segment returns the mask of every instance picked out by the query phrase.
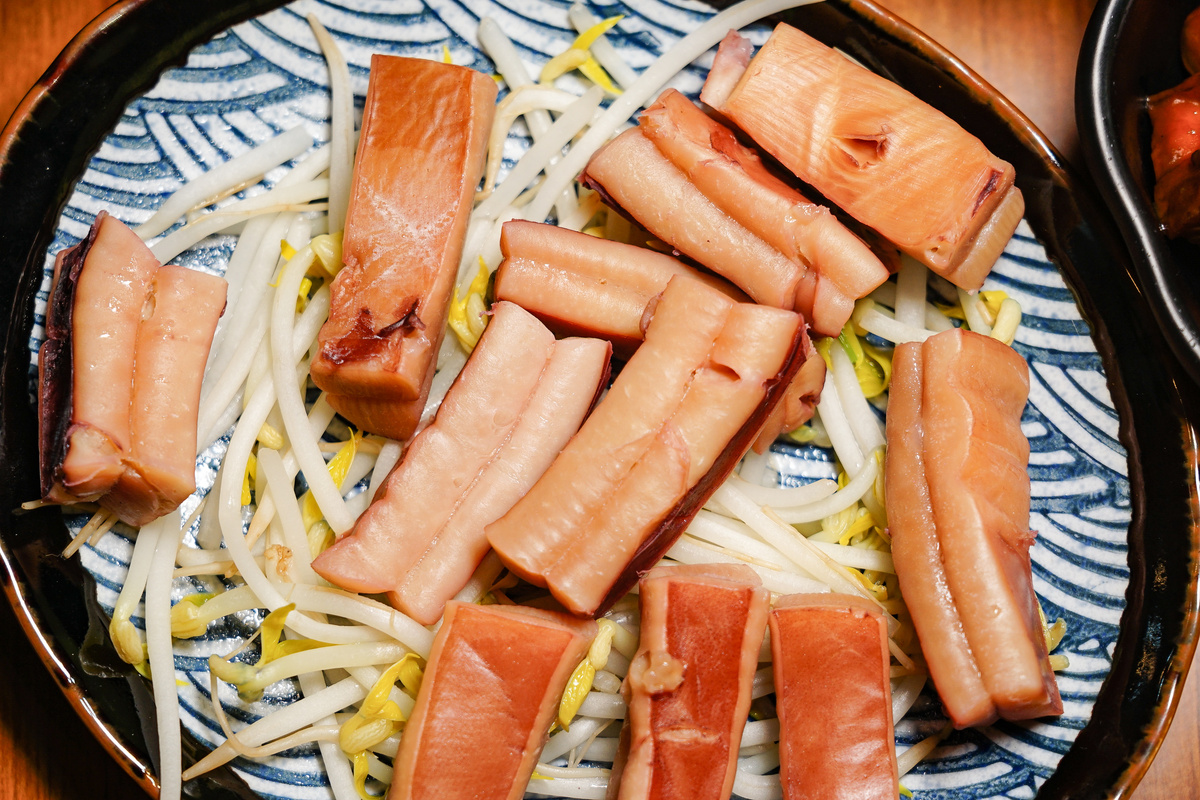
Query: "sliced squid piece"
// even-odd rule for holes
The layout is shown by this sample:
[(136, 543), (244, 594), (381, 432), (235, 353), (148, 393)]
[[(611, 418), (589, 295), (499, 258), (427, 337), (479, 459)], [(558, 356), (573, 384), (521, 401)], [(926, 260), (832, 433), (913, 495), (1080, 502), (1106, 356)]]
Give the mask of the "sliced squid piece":
[(204, 370), (217, 324), (225, 308), (227, 284), (224, 279), (184, 267), (168, 265), (158, 269), (146, 303), (145, 317), (138, 326), (130, 408), (130, 447), (123, 460), (124, 469), (111, 490), (98, 501), (129, 525), (141, 526), (177, 508), (195, 489), (195, 460), (200, 393)]
[(997, 711), (980, 676), (979, 667), (967, 641), (956, 604), (948, 586), (939, 536), (935, 527), (926, 474), (922, 426), (922, 344), (910, 343), (897, 346), (894, 356), (887, 417), (886, 497), (892, 553), (902, 593), (910, 613), (932, 678), (945, 710), (957, 729), (986, 725), (996, 720)]
[(444, 798), (469, 797), (481, 800), (520, 800), (533, 773), (568, 679), (596, 636), (596, 622), (571, 618), (564, 614), (518, 606), (476, 605), (453, 601), (447, 605), (444, 622), (438, 631), (411, 717), (406, 723), (395, 762), (389, 800), (440, 800)]
[(558, 342), (536, 318), (511, 302), (500, 302), (494, 305), (492, 319), (459, 377), (448, 392), (433, 423), (418, 435), (351, 532), (313, 560), (313, 569), (334, 584), (356, 592), (387, 593), (393, 605), (423, 624), (433, 624), (441, 617), (445, 603), (464, 586), (489, 549), (483, 527), (503, 515), (532, 486), (579, 427), (607, 377), (609, 344), (595, 339), (569, 339)]
[(626, 360), (643, 340), (643, 316), (647, 303), (664, 289), (671, 278), (679, 274), (701, 280), (737, 300), (747, 300), (744, 294), (724, 280), (697, 270), (666, 254), (542, 223), (516, 220), (503, 224), (501, 238), (502, 261), (496, 273), (495, 290), (497, 299), (510, 300), (530, 311), (559, 335), (579, 335), (609, 339), (617, 355)]
[(505, 516), (488, 526), (487, 538), (507, 567), (531, 583), (546, 587), (572, 613), (589, 616), (608, 607), (636, 582), (638, 573), (653, 566), (744, 453), (800, 365), (801, 318), (793, 312), (736, 302), (697, 281), (673, 279), (654, 307), (645, 342), (633, 355), (588, 420), (533, 488)]
[(112, 487), (124, 470), (122, 458), (130, 451), (130, 405), (133, 388), (134, 354), (144, 306), (159, 263), (142, 240), (118, 219), (100, 211), (87, 237), (74, 247), (60, 253), (56, 260), (54, 282), (48, 303), (45, 341), (39, 352), (39, 415), (42, 491), (46, 499), (58, 502), (96, 499)]
[[(607, 339), (613, 343), (614, 355), (626, 360), (644, 339), (645, 306), (676, 275), (686, 275), (703, 281), (738, 301), (749, 299), (740, 291), (725, 281), (687, 266), (678, 260), (658, 252), (541, 223), (516, 220), (503, 225), (501, 247), (505, 257), (496, 274), (495, 290), (497, 298), (515, 302), (538, 316), (549, 327), (561, 335), (577, 334)], [(756, 452), (764, 452), (781, 433), (792, 431), (812, 418), (824, 383), (825, 365), (804, 332), (801, 346), (805, 361), (753, 444)]]
[(769, 596), (754, 571), (744, 565), (709, 565), (654, 567), (640, 582), (641, 631), (639, 644), (623, 687), (628, 703), (624, 751), (613, 773), (620, 789), (610, 784), (609, 796), (625, 800), (683, 798), (699, 800), (724, 800), (730, 796), (742, 733), (748, 717), (753, 679), (767, 623)]
[[(899, 515), (891, 520), (894, 541), (900, 541), (897, 570), (939, 693), (944, 687), (951, 704), (963, 707), (963, 721), (989, 713), (970, 686), (970, 673), (955, 676), (956, 683), (941, 682), (938, 677), (961, 667), (965, 655), (945, 605), (947, 589), (984, 687), (1000, 717), (1016, 720), (1063, 713), (1063, 706), (1049, 660), (1032, 583), (1030, 553), (1035, 536), (1029, 529), (1030, 485), (1027, 471), (1029, 446), (1019, 422), (1028, 394), (1028, 366), (1013, 349), (989, 337), (955, 328), (901, 349), (920, 349), (904, 369), (919, 369), (920, 380), (902, 377), (893, 393), (919, 393), (920, 459), (928, 489), (927, 509), (918, 487), (900, 502)], [(939, 585), (933, 545), (921, 538), (930, 536), (926, 521), (931, 518), (946, 582)], [(898, 440), (899, 427), (889, 423), (889, 446)], [(892, 395), (911, 411), (916, 399)], [(916, 475), (901, 478), (898, 487), (912, 486)], [(912, 440), (901, 443), (901, 452), (918, 445)], [(940, 609), (930, 620), (926, 608)], [(904, 568), (916, 564), (916, 572)]]
[(427, 60), (374, 54), (342, 249), (345, 265), (332, 284), (331, 312), (319, 335), (320, 348), (312, 363), (312, 377), (336, 410), (360, 428), (400, 440), (410, 437), (420, 416), (435, 367), (474, 193), (482, 172), (497, 88), (491, 78), (474, 70)]
[(639, 126), (623, 132), (594, 155), (584, 173), (584, 181), (602, 193), (608, 201), (626, 211), (650, 232), (684, 254), (731, 281), (757, 302), (780, 308), (793, 308), (801, 280), (813, 281), (803, 269), (716, 206), (647, 138)]
[(794, 307), (806, 316), (820, 333), (835, 336), (846, 322), (831, 311), (870, 293), (888, 278), (888, 270), (866, 244), (837, 220), (828, 208), (814, 204), (767, 169), (755, 151), (739, 143), (731, 130), (708, 116), (677, 90), (668, 89), (640, 116), (639, 125), (645, 135), (716, 206), (787, 257), (815, 274), (812, 282), (801, 281)]
[(721, 45), (701, 99), (735, 124), (797, 176), (841, 208), (950, 281), (967, 290), (977, 290), (1020, 222), (1024, 206), (1012, 166), (991, 154), (983, 144), (948, 117), (891, 82), (851, 62), (841, 54), (787, 24), (780, 24), (757, 54), (747, 62), (745, 41), (733, 31)]
[(787, 595), (776, 601), (769, 618), (773, 670), (780, 729), (780, 776), (784, 800), (895, 800), (899, 790), (891, 696), (889, 647), (886, 620), (876, 604), (862, 597), (842, 594)]

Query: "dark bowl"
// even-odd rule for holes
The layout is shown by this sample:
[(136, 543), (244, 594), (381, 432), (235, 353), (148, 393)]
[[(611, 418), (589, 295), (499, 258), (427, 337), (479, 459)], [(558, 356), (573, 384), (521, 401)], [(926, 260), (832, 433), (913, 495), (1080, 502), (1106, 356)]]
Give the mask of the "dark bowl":
[(1195, 0), (1099, 0), (1084, 37), (1076, 76), (1076, 121), (1087, 166), (1126, 243), (1140, 287), (1171, 348), (1193, 379), (1200, 382), (1200, 247), (1188, 241), (1168, 239), (1153, 207), (1154, 176), (1149, 149), (1151, 130), (1145, 102), (1148, 96), (1175, 86), (1187, 76), (1180, 58), (1180, 33), (1184, 17), (1197, 5)]
[[(1200, 398), (1169, 353), (1170, 329), (1160, 329), (1150, 294), (1141, 290), (1110, 215), (1022, 114), (946, 51), (880, 7), (855, 0), (832, 0), (789, 14), (788, 19), (855, 56), (955, 118), (999, 156), (1014, 163), (1027, 204), (1027, 220), (1072, 289), (1093, 333), (1120, 420), (1120, 441), (1127, 451), (1132, 514), (1129, 536), (1129, 585), (1111, 671), (1095, 703), (1092, 718), (1038, 794), (1042, 798), (1095, 798), (1128, 796), (1145, 770), (1168, 725), (1181, 682), (1192, 657), (1197, 618), (1195, 558), (1200, 547), (1200, 511), (1197, 507), (1197, 443), (1200, 439)], [(22, 104), (0, 138), (0, 304), (9, 309), (0, 382), (0, 580), (31, 641), (77, 711), (105, 747), (148, 792), (156, 793), (149, 705), (142, 682), (99, 677), (92, 643), (98, 616), (86, 578), (76, 564), (56, 558), (65, 537), (61, 516), (52, 509), (18, 516), (10, 510), (37, 494), (36, 421), (28, 398), (28, 342), (45, 253), (62, 207), (91, 155), (131, 97), (146, 90), (164, 68), (181, 61), (190, 48), (233, 23), (279, 4), (277, 0), (224, 0), (197, 4), (172, 0), (126, 0), (82, 32)], [(195, 787), (197, 795), (232, 797), (246, 789), (233, 782)]]

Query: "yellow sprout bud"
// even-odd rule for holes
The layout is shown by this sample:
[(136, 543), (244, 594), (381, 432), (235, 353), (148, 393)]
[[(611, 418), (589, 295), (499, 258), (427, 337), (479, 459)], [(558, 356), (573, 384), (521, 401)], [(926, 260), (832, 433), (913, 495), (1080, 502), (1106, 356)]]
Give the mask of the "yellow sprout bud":
[(815, 440), (816, 433), (813, 427), (809, 424), (804, 424), (794, 430), (786, 434), (787, 438), (798, 444), (807, 444)]
[(257, 460), (254, 454), (251, 453), (248, 460), (246, 470), (244, 475), (241, 496), (241, 506), (251, 505), (253, 498), (251, 492), (251, 481), (257, 479)]
[(420, 665), (420, 659), (411, 653), (412, 658), (402, 659), (398, 670), (398, 678), (407, 693), (415, 697), (418, 693), (423, 680), (423, 669)]
[(453, 298), (449, 308), (447, 324), (455, 334), (464, 350), (468, 353), (472, 352), (487, 324), (485, 298), (490, 274), (481, 256), (479, 260), (479, 269), (467, 289), (465, 296), (460, 296), (459, 288), (455, 288)]
[(861, 536), (865, 538), (875, 524), (875, 521), (870, 512), (864, 511), (847, 526), (839, 538), (838, 543), (842, 545), (848, 545), (852, 544), (854, 539)]
[(558, 78), (565, 74), (582, 66), (590, 57), (587, 51), (573, 48), (569, 49), (552, 58), (545, 64), (539, 77), (539, 82), (543, 84), (551, 84)]
[(400, 725), (387, 719), (367, 719), (357, 714), (339, 728), (339, 744), (344, 753), (350, 756), (362, 751), (366, 751), (388, 738), (399, 730)]
[(269, 449), (276, 450), (282, 449), (284, 442), (282, 434), (269, 423), (263, 423), (256, 440), (263, 446)]
[(285, 239), (280, 239), (280, 251), (281, 255), (285, 261), (289, 261), (294, 258), (297, 252), (295, 248)]
[(606, 93), (616, 96), (622, 94), (622, 90), (614, 84), (608, 74), (598, 62), (590, 54), (586, 61), (578, 67), (579, 71), (586, 77), (594, 83), (602, 87)]
[(584, 658), (573, 672), (561, 699), (557, 715), (557, 722), (565, 730), (569, 730), (569, 725), (581, 706), (591, 689), (596, 670), (589, 658)]
[(369, 754), (365, 751), (356, 752), (352, 757), (354, 783), (357, 792), (362, 800), (379, 800), (366, 791), (366, 780), (368, 776), (369, 764)]
[(204, 635), (207, 630), (208, 618), (202, 613), (200, 604), (190, 601), (190, 596), (173, 605), (170, 612), (171, 634), (173, 638), (196, 638)]
[(595, 670), (605, 669), (612, 647), (614, 638), (618, 632), (618, 625), (610, 619), (603, 618), (598, 621), (598, 632), (589, 649), (588, 659)]
[(623, 15), (615, 15), (600, 22), (590, 27), (585, 31), (579, 34), (573, 43), (571, 48), (582, 50), (588, 50), (595, 42), (601, 36), (613, 28), (623, 19)]
[(1011, 345), (1022, 318), (1022, 308), (1017, 301), (1007, 298), (1002, 301), (996, 316), (992, 332), (992, 337), (1006, 344)]
[[(352, 431), (350, 439), (345, 442), (327, 465), (328, 472), (336, 486), (341, 486), (357, 453), (357, 447), (360, 436), (356, 431)], [(301, 501), (302, 520), (305, 530), (309, 530), (318, 522), (324, 519), (324, 515), (311, 491), (307, 491)]]
[(992, 324), (999, 313), (1004, 301), (1009, 298), (1004, 290), (988, 290), (979, 292), (979, 300), (983, 305), (985, 315), (988, 319)]
[(330, 234), (323, 234), (314, 238), (310, 244), (315, 260), (314, 266), (319, 269), (318, 276), (333, 278), (339, 272), (343, 265), (342, 231)]
[(561, 699), (557, 716), (557, 723), (565, 730), (569, 730), (569, 724), (576, 714), (592, 687), (596, 672), (604, 668), (607, 664), (615, 636), (621, 632), (614, 621), (603, 618), (598, 621), (598, 631), (589, 648), (588, 654), (574, 670)]
[(856, 372), (865, 396), (869, 398), (876, 397), (888, 389), (892, 370), (892, 361), (891, 354), (881, 350), (864, 341), (862, 345), (865, 356), (862, 363), (856, 366)]
[(1066, 621), (1060, 618), (1054, 623), (1045, 628), (1045, 634), (1046, 644), (1048, 652), (1052, 652), (1057, 648), (1066, 632)]
[(228, 661), (215, 654), (209, 657), (209, 668), (211, 673), (221, 680), (239, 687), (239, 694), (241, 694), (243, 686), (247, 685), (254, 681), (258, 672), (257, 668), (252, 665), (240, 662)]
[(477, 343), (486, 328), (486, 315), (487, 309), (482, 294), (472, 293), (468, 295), (466, 306), (466, 320), (471, 337)]
[(113, 617), (109, 627), (110, 636), (119, 655), (127, 664), (136, 665), (145, 660), (145, 649), (137, 628), (133, 625), (128, 616)]
[(823, 337), (814, 341), (814, 347), (825, 362), (827, 369), (832, 369), (830, 350), (835, 340), (829, 337)]
[(298, 291), (298, 295), (296, 305), (296, 312), (299, 313), (304, 311), (308, 303), (308, 295), (312, 288), (312, 280), (305, 276), (301, 281)]
[(307, 536), (311, 558), (315, 558), (334, 543), (336, 537), (332, 529), (326, 521), (321, 520), (311, 526), (307, 531)]

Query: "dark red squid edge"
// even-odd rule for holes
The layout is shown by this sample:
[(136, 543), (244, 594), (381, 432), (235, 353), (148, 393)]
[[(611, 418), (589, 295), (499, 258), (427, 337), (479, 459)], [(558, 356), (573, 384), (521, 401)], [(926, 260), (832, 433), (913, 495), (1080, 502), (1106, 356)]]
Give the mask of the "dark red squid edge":
[(66, 456), (67, 437), (71, 423), (71, 410), (73, 403), (73, 360), (72, 337), (73, 312), (79, 276), (107, 212), (101, 211), (96, 217), (86, 237), (74, 246), (60, 252), (57, 257), (46, 313), (45, 338), (38, 352), (39, 373), (38, 382), (38, 427), (40, 460), (39, 467), (42, 496), (49, 495), (56, 482), (56, 472)]

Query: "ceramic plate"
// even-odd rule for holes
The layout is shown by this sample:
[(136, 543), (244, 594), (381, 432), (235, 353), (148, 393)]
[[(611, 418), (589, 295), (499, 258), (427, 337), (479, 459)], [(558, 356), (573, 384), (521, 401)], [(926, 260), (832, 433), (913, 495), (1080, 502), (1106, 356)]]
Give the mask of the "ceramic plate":
[[(1166, 359), (1152, 319), (1129, 285), (1120, 244), (1096, 234), (1108, 224), (1027, 120), (938, 47), (873, 5), (837, 2), (795, 11), (789, 19), (946, 111), (1016, 167), (1028, 215), (988, 282), (1019, 300), (1027, 316), (1015, 346), (1031, 365), (1031, 398), (1022, 423), (1032, 447), (1034, 584), (1049, 619), (1064, 617), (1069, 630), (1060, 650), (1072, 664), (1059, 678), (1066, 710), (1061, 719), (957, 732), (902, 782), (919, 797), (954, 798), (1098, 796), (1131, 788), (1170, 715), (1169, 690), (1191, 651), (1175, 642), (1194, 628), (1195, 583), (1186, 565), (1196, 547), (1192, 496), (1195, 406), (1175, 389), (1176, 367)], [(1, 237), (24, 260), (7, 264), (4, 287), (14, 301), (5, 354), (3, 420), (6, 509), (37, 495), (30, 385), (53, 254), (81, 238), (100, 209), (137, 224), (182, 183), (298, 123), (321, 141), (328, 137), (326, 70), (303, 14), (315, 11), (339, 41), (349, 60), (360, 110), (371, 52), (442, 58), (491, 72), (474, 39), (479, 17), (493, 16), (517, 43), (533, 71), (573, 40), (563, 1), (531, 0), (297, 2), (267, 11), (268, 2), (223, 4), (214, 16), (163, 0), (143, 0), (123, 7), (103, 35), (88, 39), (44, 98), (27, 101), (6, 133), (0, 181)], [(81, 522), (50, 509), (5, 520), (3, 548), (11, 596), (38, 608), (36, 626), (66, 619), (44, 643), (48, 664), (89, 685), (75, 700), (101, 704), (108, 716), (93, 727), (149, 786), (153, 780), (148, 747), (131, 713), (140, 679), (95, 678), (110, 669), (101, 637), (86, 634), (112, 609), (132, 549), (126, 532), (116, 531), (80, 555), (85, 572), (47, 558)], [(596, 16), (625, 15), (610, 37), (636, 70), (715, 12), (697, 3), (641, 1), (591, 7)], [(239, 761), (200, 791), (294, 798), (329, 797), (316, 749), (299, 749), (262, 762)], [(250, 613), (211, 630), (208, 639), (180, 644), (175, 652), (184, 724), (199, 751), (222, 738), (210, 708), (205, 658), (253, 630), (258, 618)], [(828, 453), (777, 445), (771, 463), (785, 483), (828, 474)], [(937, 731), (944, 719), (932, 693), (897, 729), (903, 744)], [(235, 239), (212, 237), (177, 261), (219, 274)], [(284, 683), (256, 705), (237, 705), (235, 691), (220, 696), (245, 721), (297, 695)], [(71, 584), (71, 597), (50, 596), (42, 579), (48, 563)], [(200, 495), (224, 449), (220, 441), (199, 460)], [(698, 90), (708, 62), (704, 58), (675, 84), (692, 95)], [(518, 157), (526, 142), (514, 135), (505, 156)], [(202, 588), (180, 579), (175, 597)], [(172, 58), (183, 62), (158, 75)]]

